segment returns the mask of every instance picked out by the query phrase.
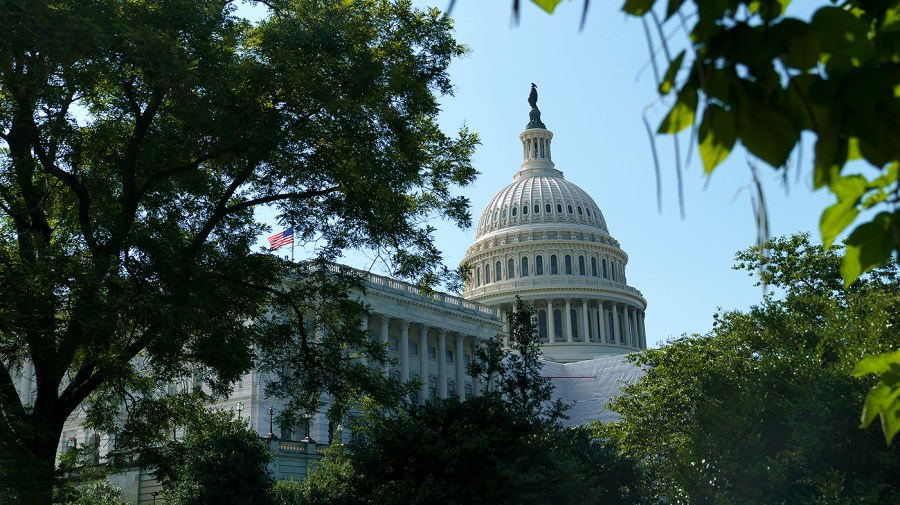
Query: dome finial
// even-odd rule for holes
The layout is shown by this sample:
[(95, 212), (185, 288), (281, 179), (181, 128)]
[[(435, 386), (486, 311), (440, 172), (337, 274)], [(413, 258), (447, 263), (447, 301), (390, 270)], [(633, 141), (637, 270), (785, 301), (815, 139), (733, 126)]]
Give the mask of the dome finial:
[(529, 129), (536, 128), (546, 129), (545, 125), (541, 121), (541, 113), (537, 106), (538, 95), (537, 92), (537, 87), (535, 83), (531, 83), (531, 90), (528, 98), (528, 102), (531, 107), (531, 110), (529, 114), (529, 121), (525, 128)]

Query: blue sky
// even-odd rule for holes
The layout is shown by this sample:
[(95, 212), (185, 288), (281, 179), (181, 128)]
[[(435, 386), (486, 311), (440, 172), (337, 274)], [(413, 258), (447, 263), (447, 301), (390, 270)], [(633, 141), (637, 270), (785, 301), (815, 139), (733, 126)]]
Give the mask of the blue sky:
[[(656, 184), (650, 143), (641, 120), (645, 111), (655, 129), (667, 108), (658, 98), (641, 21), (620, 12), (621, 1), (591, 2), (586, 27), (579, 31), (582, 0), (563, 1), (552, 16), (523, 0), (519, 25), (511, 25), (511, 0), (457, 0), (453, 13), (457, 39), (471, 48), (470, 54), (454, 63), (449, 69), (456, 93), (442, 100), (441, 126), (450, 134), (465, 125), (479, 134), (482, 142), (472, 161), (482, 175), (465, 193), (471, 199), (474, 222), (493, 195), (511, 181), (522, 160), (518, 137), (528, 119), (527, 97), (531, 81), (538, 84), (543, 121), (554, 134), (554, 161), (566, 178), (586, 190), (602, 209), (611, 233), (629, 255), (627, 270), (629, 284), (641, 290), (648, 302), (646, 321), (649, 346), (658, 346), (670, 337), (710, 330), (714, 313), (720, 309), (745, 309), (760, 301), (763, 292), (746, 273), (732, 270), (734, 253), (755, 243), (756, 229), (749, 193), (751, 181), (747, 154), (739, 148), (707, 179), (695, 151), (683, 174), (685, 219), (679, 213), (672, 137), (656, 137), (662, 169), (662, 213), (657, 210)], [(810, 172), (812, 156), (804, 153), (799, 173), (794, 159), (786, 189), (779, 173), (760, 164), (773, 236), (808, 230), (817, 241), (820, 212), (834, 200), (826, 191), (812, 192)], [(457, 265), (474, 239), (475, 229), (459, 230), (447, 222), (436, 221), (438, 243), (449, 265)], [(446, 8), (450, 0), (419, 0), (414, 3)], [(360, 268), (369, 267), (365, 259), (354, 255), (348, 262)], [(686, 156), (688, 138), (681, 139), (682, 159)]]

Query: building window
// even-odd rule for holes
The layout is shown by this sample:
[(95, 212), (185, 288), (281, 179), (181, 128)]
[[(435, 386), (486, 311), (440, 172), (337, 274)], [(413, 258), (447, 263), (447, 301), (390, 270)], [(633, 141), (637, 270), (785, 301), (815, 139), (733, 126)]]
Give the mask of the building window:
[(578, 260), (579, 268), (579, 275), (586, 275), (585, 263), (585, 259), (583, 256), (579, 256)]
[(398, 339), (394, 338), (389, 339), (390, 345), (390, 350), (393, 351), (399, 351), (399, 343)]
[(549, 214), (552, 212), (552, 208), (550, 203), (546, 203), (548, 204), (545, 204), (545, 212)]
[(465, 398), (471, 398), (474, 396), (474, 392), (473, 387), (472, 385), (467, 383), (464, 388), (465, 394)]
[(445, 352), (445, 359), (446, 363), (453, 363), (453, 351), (448, 350), (446, 351)]
[(491, 272), (490, 265), (488, 264), (484, 266), (485, 272), (485, 282), (486, 284), (491, 282)]
[(506, 219), (507, 214), (507, 210), (505, 206), (501, 211), (501, 219)]
[(542, 275), (544, 274), (543, 269), (543, 264), (542, 255), (538, 255), (535, 259), (535, 275)]
[(434, 377), (429, 377), (429, 398), (432, 400), (436, 400), (438, 391), (438, 380)]
[(565, 274), (568, 275), (572, 275), (573, 271), (572, 259), (570, 255), (566, 254), (568, 255), (565, 255)]
[(545, 310), (539, 310), (537, 314), (538, 320), (538, 327), (539, 335), (542, 340), (547, 340), (547, 314)]
[(563, 209), (561, 204), (557, 204), (556, 207), (558, 213), (561, 214), (563, 213)]
[(418, 355), (418, 343), (414, 342), (411, 342), (407, 345), (409, 345), (409, 351), (410, 355)]
[(528, 206), (523, 204), (522, 211), (523, 216), (528, 214)]
[(521, 263), (520, 276), (522, 277), (526, 277), (529, 275), (529, 271), (528, 258), (526, 257), (522, 257), (521, 259)]
[(510, 257), (507, 262), (507, 279), (511, 279), (515, 277), (514, 272), (514, 260)]
[(578, 317), (577, 310), (571, 307), (570, 312), (570, 329), (573, 340), (579, 338), (578, 325), (579, 327), (578, 321)]
[(557, 337), (561, 337), (563, 334), (563, 328), (562, 313), (560, 309), (553, 309), (554, 323), (554, 338), (551, 338), (551, 341), (555, 341)]
[(467, 366), (470, 364), (471, 360), (471, 355), (469, 354), (464, 354), (464, 365)]
[(538, 204), (534, 204), (534, 206), (533, 210), (534, 214), (539, 214), (540, 212), (540, 205)]
[(476, 267), (476, 287), (480, 286), (481, 284), (481, 267)]
[(452, 398), (453, 397), (457, 396), (457, 386), (455, 381), (449, 381), (447, 385), (448, 396)]
[(567, 205), (568, 214), (573, 214), (574, 212), (573, 208), (571, 204)]
[(602, 272), (603, 278), (608, 278), (607, 263), (606, 258), (602, 259)]
[(428, 346), (428, 359), (432, 359), (432, 360), (436, 359), (436, 347), (434, 346)]
[(499, 282), (502, 278), (502, 264), (500, 261), (496, 261), (495, 266), (495, 282)]
[(583, 215), (582, 207), (578, 205), (577, 210), (579, 216)]
[(595, 257), (591, 257), (591, 274), (593, 277), (597, 277), (597, 261)]
[(550, 259), (551, 275), (557, 275), (558, 273), (558, 265), (557, 256), (555, 255), (551, 255)]

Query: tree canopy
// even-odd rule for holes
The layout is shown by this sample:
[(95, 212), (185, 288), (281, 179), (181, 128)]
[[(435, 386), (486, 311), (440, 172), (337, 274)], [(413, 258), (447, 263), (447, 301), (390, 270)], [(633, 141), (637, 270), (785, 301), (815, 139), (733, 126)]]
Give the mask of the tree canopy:
[[(0, 452), (3, 490), (21, 504), (49, 502), (54, 457), (63, 423), (86, 400), (102, 425), (102, 413), (116, 413), (123, 403), (132, 418), (149, 411), (161, 425), (143, 424), (163, 431), (179, 410), (152, 405), (164, 385), (182, 377), (194, 377), (216, 396), (252, 366), (256, 351), (278, 344), (297, 352), (335, 354), (332, 360), (304, 359), (304, 366), (327, 361), (333, 378), (353, 369), (356, 349), (366, 349), (363, 332), (326, 333), (347, 345), (319, 346), (304, 324), (310, 298), (293, 295), (294, 282), (306, 276), (272, 254), (251, 250), (258, 236), (269, 231), (256, 212), (268, 207), (282, 226), (293, 226), (296, 242), (313, 248), (317, 257), (331, 260), (348, 248), (370, 248), (389, 258), (397, 275), (435, 280), (445, 273), (424, 217), (441, 216), (463, 226), (470, 222), (467, 198), (453, 195), (453, 188), (469, 184), (476, 174), (469, 161), (477, 137), (464, 130), (452, 138), (437, 128), (437, 95), (452, 92), (446, 66), (466, 50), (450, 37), (451, 22), (435, 10), (414, 10), (408, 1), (268, 0), (266, 18), (256, 24), (235, 16), (235, 1), (173, 0), (162, 3), (95, 0), (84, 2), (13, 2), (0, 5), (0, 237)], [(30, 374), (30, 401), (20, 402), (12, 377)], [(350, 373), (346, 380), (366, 383), (372, 376)], [(319, 300), (346, 290), (322, 291)], [(341, 390), (355, 395), (366, 385)], [(299, 293), (308, 296), (311, 283), (306, 282)]]
[(644, 378), (626, 388), (610, 407), (621, 415), (620, 422), (603, 428), (620, 440), (625, 453), (646, 463), (648, 474), (644, 497), (667, 497), (675, 503), (761, 504), (768, 503), (893, 503), (900, 500), (900, 487), (895, 477), (900, 469), (900, 447), (887, 447), (875, 429), (859, 430), (858, 406), (875, 380), (854, 378), (853, 369), (862, 356), (897, 349), (896, 331), (900, 306), (900, 269), (896, 263), (873, 270), (845, 290), (840, 275), (839, 251), (811, 244), (805, 235), (777, 239), (767, 244), (772, 255), (762, 257), (755, 247), (738, 255), (737, 268), (757, 274), (775, 290), (750, 311), (730, 311), (716, 316), (714, 327), (708, 334), (681, 337), (661, 348), (648, 350), (630, 359), (648, 369)]

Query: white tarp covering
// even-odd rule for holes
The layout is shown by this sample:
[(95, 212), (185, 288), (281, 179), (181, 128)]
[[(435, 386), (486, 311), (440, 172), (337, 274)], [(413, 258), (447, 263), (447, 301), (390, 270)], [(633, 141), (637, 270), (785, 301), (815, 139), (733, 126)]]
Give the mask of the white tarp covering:
[(571, 407), (564, 413), (570, 418), (562, 422), (565, 426), (583, 425), (595, 420), (605, 423), (616, 421), (619, 416), (606, 408), (612, 397), (619, 395), (622, 385), (636, 382), (644, 374), (643, 370), (630, 363), (625, 362), (625, 355), (611, 355), (583, 361), (563, 364), (544, 360), (541, 375), (551, 378), (555, 395)]

